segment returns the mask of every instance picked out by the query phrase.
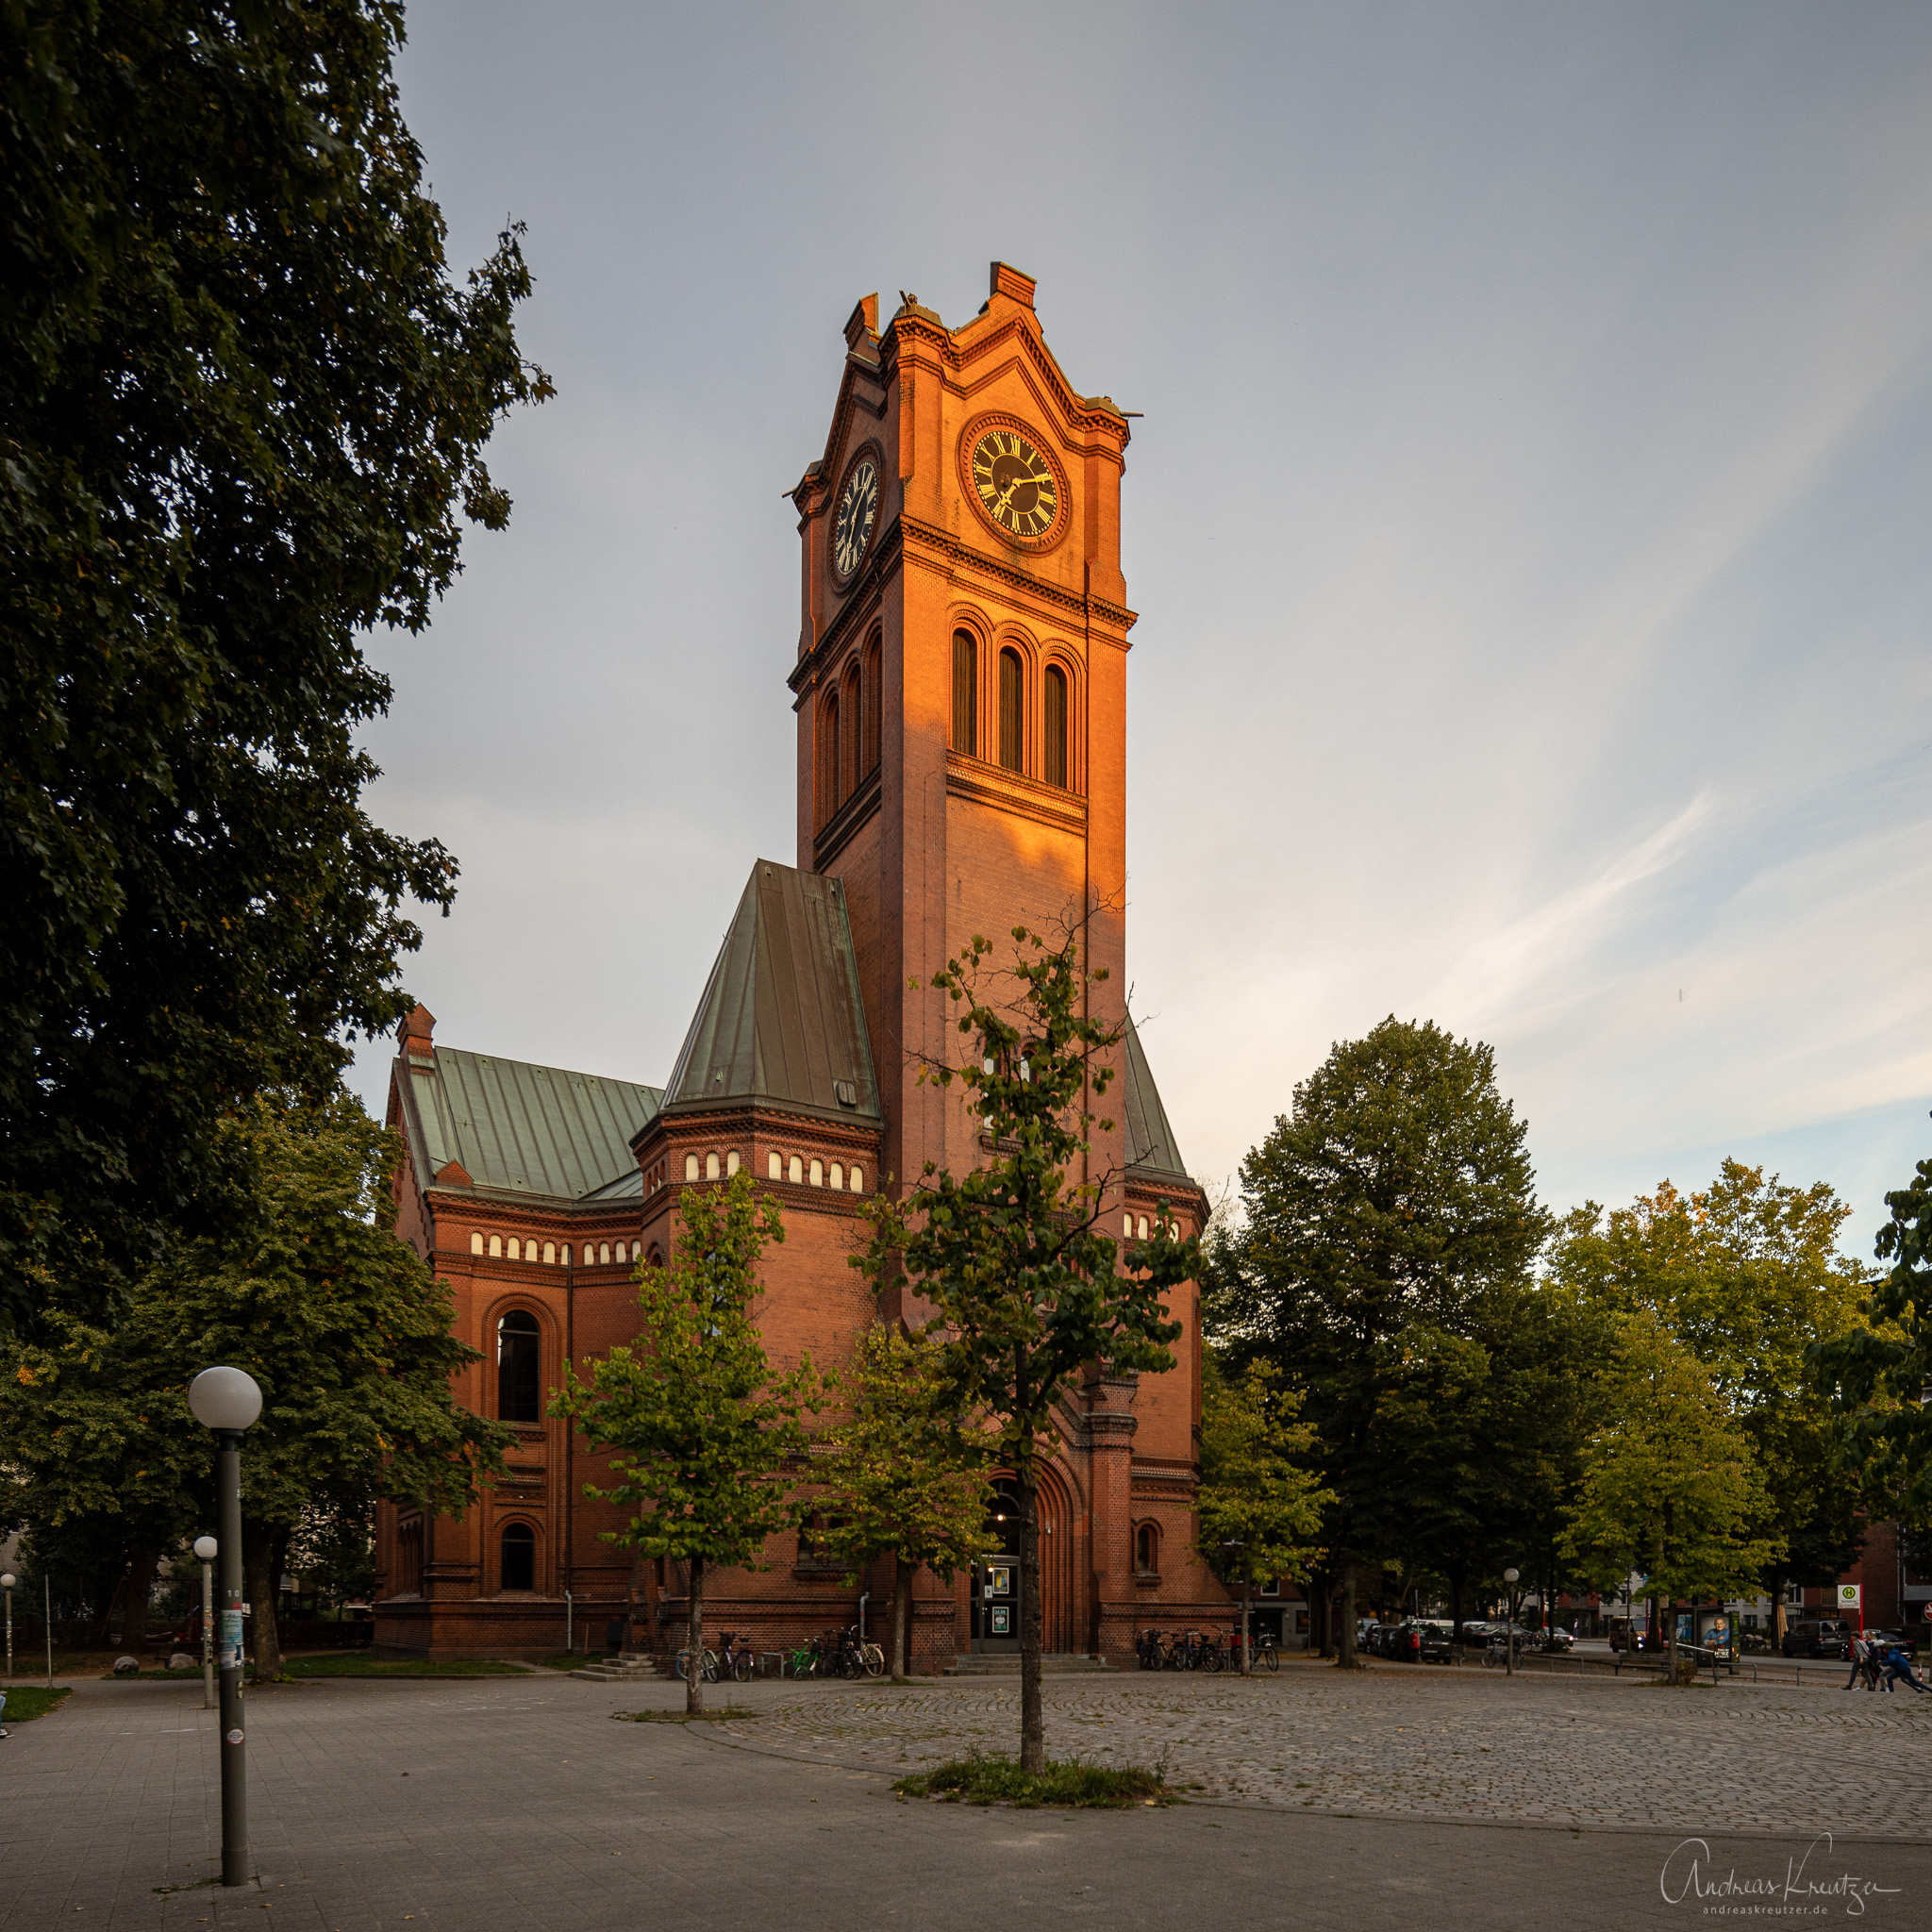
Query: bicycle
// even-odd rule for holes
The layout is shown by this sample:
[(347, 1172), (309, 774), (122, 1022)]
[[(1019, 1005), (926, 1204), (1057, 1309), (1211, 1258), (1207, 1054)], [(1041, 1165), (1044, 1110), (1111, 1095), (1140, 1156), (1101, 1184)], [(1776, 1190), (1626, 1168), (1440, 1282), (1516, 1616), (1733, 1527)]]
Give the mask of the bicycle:
[(721, 1676), (727, 1676), (740, 1683), (749, 1682), (753, 1673), (753, 1655), (748, 1641), (741, 1641), (738, 1632), (725, 1632), (719, 1657), (719, 1670)]
[(1251, 1673), (1264, 1667), (1272, 1673), (1278, 1673), (1279, 1658), (1274, 1638), (1264, 1631), (1256, 1633), (1251, 1641), (1253, 1653), (1250, 1668)]
[[(706, 1647), (700, 1654), (701, 1659), (700, 1667), (702, 1681), (716, 1683), (719, 1675), (719, 1661), (716, 1653)], [(691, 1648), (687, 1646), (677, 1652), (674, 1659), (675, 1674), (679, 1681), (689, 1681), (688, 1674), (692, 1655)]]
[[(1507, 1641), (1502, 1638), (1491, 1638), (1485, 1647), (1483, 1660), (1485, 1668), (1507, 1667)], [(1522, 1653), (1520, 1644), (1517, 1653), (1520, 1657)]]

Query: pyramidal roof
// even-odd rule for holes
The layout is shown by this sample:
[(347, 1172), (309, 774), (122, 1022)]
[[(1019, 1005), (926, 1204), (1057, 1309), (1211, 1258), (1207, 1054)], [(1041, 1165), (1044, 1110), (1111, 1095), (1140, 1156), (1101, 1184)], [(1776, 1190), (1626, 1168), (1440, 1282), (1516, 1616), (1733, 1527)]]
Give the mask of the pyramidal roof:
[(572, 1200), (641, 1192), (641, 1177), (629, 1141), (658, 1109), (660, 1091), (642, 1085), (438, 1046), (430, 1058), (405, 1058), (400, 1067), (403, 1086), (429, 1182), (453, 1163), (477, 1190)]
[(1148, 1176), (1170, 1175), (1191, 1181), (1134, 1024), (1129, 1016), (1124, 1036), (1124, 1116), (1128, 1170), (1132, 1173)]
[(747, 882), (664, 1092), (665, 1110), (756, 1103), (843, 1118), (878, 1119), (880, 1110), (845, 904), (840, 881), (761, 858)]

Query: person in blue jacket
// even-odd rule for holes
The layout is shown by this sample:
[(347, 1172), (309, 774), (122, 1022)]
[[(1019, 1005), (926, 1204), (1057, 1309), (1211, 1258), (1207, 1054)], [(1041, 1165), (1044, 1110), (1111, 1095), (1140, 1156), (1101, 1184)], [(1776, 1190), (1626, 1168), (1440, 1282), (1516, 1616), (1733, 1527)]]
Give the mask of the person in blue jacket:
[(1885, 1675), (1884, 1690), (1889, 1693), (1893, 1692), (1896, 1682), (1903, 1681), (1917, 1693), (1923, 1693), (1926, 1688), (1917, 1678), (1909, 1654), (1898, 1645), (1892, 1645), (1884, 1653)]

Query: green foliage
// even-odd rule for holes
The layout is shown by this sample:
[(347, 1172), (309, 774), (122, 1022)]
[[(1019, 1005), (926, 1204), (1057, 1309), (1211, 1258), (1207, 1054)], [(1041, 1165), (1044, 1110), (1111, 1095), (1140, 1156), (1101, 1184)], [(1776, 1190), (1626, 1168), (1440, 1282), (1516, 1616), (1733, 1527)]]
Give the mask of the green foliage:
[(1753, 1534), (1752, 1524), (1764, 1517), (1764, 1497), (1748, 1434), (1731, 1416), (1712, 1374), (1647, 1310), (1621, 1317), (1615, 1354), (1601, 1372), (1605, 1421), (1587, 1443), (1580, 1494), (1563, 1541), (1566, 1558), (1591, 1582), (1606, 1588), (1639, 1571), (1666, 1601), (1755, 1593), (1758, 1575), (1776, 1555), (1775, 1539)]
[(1932, 1525), (1932, 1407), (1924, 1398), (1932, 1385), (1932, 1160), (1919, 1161), (1911, 1185), (1885, 1196), (1891, 1219), (1876, 1239), (1875, 1253), (1893, 1264), (1861, 1307), (1862, 1321), (1836, 1339), (1819, 1342), (1807, 1358), (1841, 1411), (1841, 1459), (1860, 1484), (1871, 1507), (1897, 1514), (1914, 1531)]
[(898, 1780), (892, 1789), (903, 1797), (922, 1797), (977, 1805), (1008, 1804), (1020, 1808), (1049, 1807), (1108, 1808), (1174, 1803), (1174, 1793), (1157, 1774), (1140, 1767), (1106, 1767), (1080, 1760), (1047, 1760), (1030, 1772), (1015, 1758), (973, 1755)]
[(1722, 1408), (1750, 1438), (1763, 1500), (1756, 1529), (1774, 1555), (1754, 1586), (1780, 1601), (1786, 1581), (1832, 1582), (1855, 1558), (1859, 1543), (1857, 1484), (1836, 1466), (1830, 1389), (1812, 1354), (1813, 1343), (1833, 1342), (1857, 1327), (1867, 1272), (1837, 1250), (1837, 1236), (1850, 1210), (1824, 1183), (1799, 1189), (1731, 1159), (1707, 1191), (1683, 1195), (1667, 1181), (1654, 1193), (1607, 1216), (1592, 1203), (1565, 1218), (1551, 1247), (1550, 1274), (1605, 1311), (1649, 1314), (1704, 1366)]
[(753, 1566), (769, 1536), (796, 1523), (792, 1465), (809, 1446), (799, 1412), (817, 1405), (820, 1386), (808, 1361), (785, 1375), (774, 1377), (749, 1305), (762, 1291), (756, 1273), (765, 1243), (785, 1239), (778, 1210), (742, 1171), (721, 1188), (688, 1188), (679, 1198), (681, 1227), (670, 1266), (640, 1268), (641, 1339), (591, 1361), (586, 1382), (572, 1364), (550, 1413), (574, 1419), (594, 1450), (612, 1450), (613, 1488), (586, 1487), (586, 1495), (621, 1504), (633, 1512), (628, 1526), (604, 1535), (647, 1557), (736, 1566)]
[(234, 1180), (210, 1219), (223, 1232), (183, 1244), (134, 1284), (122, 1320), (110, 1329), (56, 1310), (43, 1341), (16, 1341), (0, 1352), (0, 1438), (8, 1443), (0, 1520), (57, 1530), (76, 1522), (117, 1520), (136, 1545), (160, 1549), (212, 1524), (211, 1438), (187, 1408), (186, 1386), (203, 1367), (225, 1362), (248, 1370), (263, 1390), (263, 1414), (244, 1441), (242, 1502), (258, 1662), (274, 1674), (273, 1578), (292, 1539), (326, 1521), (366, 1522), (379, 1497), (459, 1515), (482, 1479), (500, 1471), (508, 1430), (456, 1405), (449, 1380), (478, 1357), (452, 1337), (449, 1291), (393, 1233), (395, 1144), (351, 1098), (338, 1094), (323, 1107), (282, 1109), (261, 1101), (224, 1122), (218, 1153)]
[[(612, 1488), (585, 1485), (586, 1495), (621, 1504), (632, 1512), (627, 1527), (605, 1536), (645, 1556), (683, 1562), (691, 1574), (691, 1646), (701, 1647), (705, 1566), (756, 1567), (768, 1537), (795, 1525), (800, 1508), (793, 1492), (809, 1442), (800, 1413), (822, 1405), (822, 1385), (808, 1358), (788, 1374), (774, 1375), (749, 1307), (761, 1291), (757, 1270), (766, 1243), (785, 1239), (779, 1211), (742, 1171), (721, 1187), (687, 1187), (678, 1199), (681, 1228), (668, 1267), (640, 1267), (641, 1339), (591, 1361), (587, 1381), (571, 1366), (549, 1412), (575, 1420), (595, 1450), (614, 1450)], [(688, 1709), (702, 1709), (702, 1675), (693, 1670), (687, 1681)]]
[(372, 824), (358, 801), (376, 770), (356, 742), (357, 727), (387, 708), (390, 684), (363, 659), (358, 635), (378, 622), (419, 629), (458, 569), (463, 518), (500, 528), (509, 510), (480, 453), (501, 413), (551, 389), (518, 355), (511, 317), (530, 284), (513, 229), (460, 288), (446, 271), (443, 224), (399, 108), (391, 63), (404, 28), (397, 0), (222, 5), (213, 0), (25, 0), (0, 9), (0, 544), (8, 559), (0, 597), (0, 1324), (32, 1324), (57, 1302), (99, 1319), (174, 1221), (205, 1232), (224, 1109), (274, 1086), (324, 1094), (345, 1061), (344, 1029), (387, 1028), (407, 1009), (396, 959), (419, 942), (405, 899), (448, 907), (457, 868), (439, 843), (401, 840)]
[(969, 1429), (968, 1419), (951, 1400), (941, 1371), (942, 1342), (935, 1335), (908, 1336), (895, 1324), (877, 1324), (862, 1334), (848, 1372), (827, 1386), (826, 1400), (849, 1405), (824, 1436), (812, 1471), (821, 1488), (815, 1506), (828, 1518), (823, 1547), (857, 1571), (877, 1558), (892, 1555), (898, 1564), (893, 1610), (893, 1674), (903, 1675), (908, 1665), (906, 1620), (911, 1571), (924, 1564), (946, 1580), (989, 1551), (990, 1488), (984, 1433)]
[(1124, 1257), (1096, 1223), (1115, 1175), (1093, 1165), (1095, 1134), (1111, 1134), (1114, 1124), (1093, 1111), (1108, 1089), (1125, 1026), (1091, 1017), (1089, 991), (1107, 975), (1084, 969), (1077, 934), (1053, 946), (1023, 926), (1013, 929), (1017, 956), (1008, 975), (986, 965), (992, 944), (980, 936), (930, 979), (955, 1008), (962, 1058), (925, 1067), (921, 1079), (962, 1088), (991, 1151), (963, 1176), (928, 1164), (902, 1199), (874, 1196), (870, 1246), (854, 1260), (885, 1288), (909, 1279), (937, 1311), (931, 1332), (941, 1338), (941, 1371), (955, 1408), (986, 1419), (991, 1447), (1011, 1465), (1021, 1500), (1022, 1761), (1034, 1773), (1044, 1763), (1040, 1691), (1039, 1460), (1054, 1444), (1053, 1408), (1086, 1366), (1102, 1362), (1117, 1373), (1167, 1370), (1182, 1324), (1168, 1318), (1168, 1303), (1198, 1269), (1198, 1243), (1177, 1237), (1164, 1210), (1157, 1215), (1154, 1237)]
[[(1294, 1093), (1292, 1109), (1241, 1164), (1243, 1223), (1214, 1246), (1208, 1319), (1231, 1365), (1266, 1358), (1306, 1397), (1303, 1417), (1314, 1428), (1320, 1478), (1336, 1496), (1326, 1529), (1347, 1596), (1341, 1633), (1344, 1662), (1353, 1650), (1353, 1578), (1357, 1561), (1401, 1557), (1418, 1518), (1418, 1476), (1426, 1478), (1438, 1553), (1459, 1539), (1494, 1542), (1497, 1525), (1469, 1519), (1470, 1498), (1452, 1472), (1477, 1466), (1479, 1445), (1495, 1452), (1491, 1356), (1483, 1336), (1501, 1307), (1512, 1320), (1549, 1222), (1535, 1198), (1524, 1124), (1495, 1090), (1492, 1049), (1391, 1016), (1359, 1041), (1342, 1042)], [(1447, 1394), (1459, 1433), (1445, 1441), (1428, 1407)], [(1422, 1442), (1405, 1441), (1404, 1428), (1420, 1420), (1427, 1425)]]
[(1324, 1512), (1336, 1499), (1306, 1466), (1315, 1452), (1313, 1429), (1297, 1419), (1301, 1397), (1282, 1388), (1279, 1370), (1272, 1363), (1253, 1363), (1239, 1378), (1224, 1375), (1211, 1353), (1204, 1359), (1200, 1482), (1197, 1493), (1198, 1548), (1217, 1574), (1249, 1598), (1257, 1585), (1273, 1576), (1301, 1576), (1322, 1554), (1319, 1540)]

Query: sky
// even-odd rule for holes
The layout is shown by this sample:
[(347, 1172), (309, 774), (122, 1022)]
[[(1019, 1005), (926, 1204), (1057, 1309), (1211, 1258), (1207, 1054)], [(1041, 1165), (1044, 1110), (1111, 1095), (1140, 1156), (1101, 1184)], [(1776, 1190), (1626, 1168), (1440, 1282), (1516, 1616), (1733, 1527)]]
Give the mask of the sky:
[[(507, 533), (473, 532), (463, 575), (427, 632), (369, 641), (396, 694), (369, 735), (378, 821), (455, 850), (463, 880), (405, 975), (447, 1045), (661, 1083), (754, 858), (795, 859), (789, 673), (797, 642), (797, 536), (787, 490), (823, 449), (854, 301), (908, 291), (957, 325), (978, 308), (993, 258), (1034, 274), (1046, 337), (1074, 387), (1136, 411), (1122, 537), (1129, 601), (1129, 976), (1147, 1050), (1190, 1168), (1217, 1197), (1328, 1050), (1392, 1013), (1490, 1042), (1552, 1208), (1707, 1183), (1726, 1155), (1840, 1191), (1860, 1255), (1932, 1137), (1932, 10), (1922, 4), (1319, 5), (414, 5), (399, 80), (459, 272), (516, 219), (536, 281), (519, 337), (558, 394), (503, 424), (491, 461), (516, 502)], [(380, 1109), (390, 1044), (359, 1054), (357, 1087)]]

